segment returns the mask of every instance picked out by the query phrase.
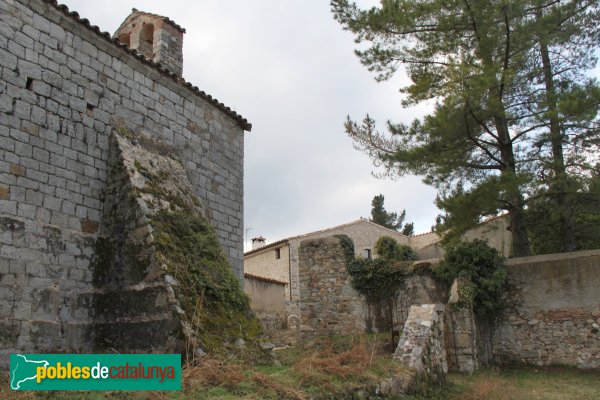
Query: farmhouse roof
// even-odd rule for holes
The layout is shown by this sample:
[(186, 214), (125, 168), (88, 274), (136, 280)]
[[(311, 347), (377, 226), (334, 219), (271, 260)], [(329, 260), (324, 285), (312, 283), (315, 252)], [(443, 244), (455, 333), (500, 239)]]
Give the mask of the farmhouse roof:
[(359, 223), (367, 223), (375, 226), (383, 230), (389, 231), (390, 234), (406, 236), (401, 233), (390, 229), (389, 229), (364, 218), (359, 219), (351, 222), (320, 230), (300, 235), (285, 238), (250, 251), (247, 252), (243, 255), (246, 256), (254, 254), (264, 250), (286, 244), (291, 240), (307, 237), (312, 235), (319, 234), (347, 227)]

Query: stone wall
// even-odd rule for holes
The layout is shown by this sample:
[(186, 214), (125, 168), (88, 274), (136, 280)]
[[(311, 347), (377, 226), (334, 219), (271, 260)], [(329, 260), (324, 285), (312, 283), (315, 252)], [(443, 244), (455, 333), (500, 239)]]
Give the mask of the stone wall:
[(286, 310), (285, 292), (286, 284), (283, 282), (267, 279), (245, 273), (244, 286), (244, 290), (251, 300), (251, 307), (260, 321), (265, 334), (270, 341), (279, 344), (288, 343), (285, 339), (289, 334), (287, 327), (287, 320), (288, 316)]
[(418, 261), (411, 267), (411, 272), (406, 276), (404, 282), (396, 300), (396, 308), (395, 329), (402, 330), (408, 316), (411, 306), (425, 304), (445, 304), (447, 299), (447, 289), (434, 280), (429, 269), (431, 264)]
[(292, 303), (290, 309), (291, 313), (297, 313), (297, 306), (295, 303), (302, 295), (299, 289), (299, 281), (302, 277), (299, 274), (299, 248), (303, 240), (312, 239), (325, 238), (337, 235), (346, 235), (353, 240), (355, 248), (355, 253), (358, 257), (363, 255), (364, 250), (371, 249), (374, 256), (373, 249), (376, 241), (383, 236), (392, 236), (399, 244), (408, 244), (409, 238), (402, 234), (383, 227), (365, 219), (361, 219), (354, 222), (329, 229), (300, 236), (288, 239), (290, 250), (290, 275), (291, 297)]
[[(445, 303), (447, 299), (447, 288), (435, 282), (431, 275), (429, 263), (417, 262), (412, 266), (396, 298), (391, 303), (386, 300), (379, 303), (368, 304), (360, 294), (352, 287), (351, 278), (347, 271), (346, 260), (336, 237), (306, 240), (301, 243), (299, 253), (300, 295), (297, 305), (300, 311), (301, 323), (306, 331), (309, 328), (317, 334), (350, 334), (358, 332), (373, 332), (390, 331), (391, 323), (395, 332), (401, 332), (412, 306), (424, 304)], [(340, 311), (343, 315), (336, 315)]]
[(301, 331), (301, 336), (304, 340), (315, 336), (342, 335), (365, 332), (366, 308), (361, 296), (352, 287), (346, 265), (345, 251), (337, 238), (332, 237), (323, 239), (311, 239), (303, 241), (300, 245), (299, 252), (300, 299), (299, 303)]
[[(0, 2), (0, 171), (0, 322), (4, 333), (0, 338), (3, 355), (15, 351), (49, 352), (90, 349), (91, 340), (80, 332), (89, 321), (88, 304), (73, 304), (73, 299), (94, 289), (94, 274), (90, 267), (95, 253), (96, 240), (105, 215), (104, 204), (107, 187), (110, 133), (115, 129), (154, 139), (177, 153), (194, 193), (200, 200), (238, 277), (242, 277), (243, 211), (243, 131), (251, 126), (236, 114), (204, 93), (113, 42), (111, 38), (49, 0), (9, 0)], [(44, 337), (46, 326), (59, 327), (52, 339)], [(68, 322), (73, 329), (59, 329)]]
[(462, 304), (459, 297), (458, 286), (458, 282), (456, 279), (451, 291), (452, 295), (446, 308), (445, 322), (445, 344), (448, 367), (448, 371), (456, 371), (460, 372), (473, 373), (480, 365), (477, 324), (475, 318), (472, 305), (468, 304)]
[(412, 306), (396, 349), (393, 359), (405, 367), (433, 381), (444, 381), (448, 369), (446, 358), (444, 331), (444, 315), (445, 307), (441, 304), (425, 304)]
[(600, 368), (600, 250), (560, 254), (556, 254), (510, 259), (506, 263), (510, 279), (516, 287), (514, 306), (510, 309), (505, 322), (496, 329), (493, 339), (493, 355), (495, 360), (501, 362), (522, 362), (540, 365), (562, 364), (575, 366), (579, 368)]

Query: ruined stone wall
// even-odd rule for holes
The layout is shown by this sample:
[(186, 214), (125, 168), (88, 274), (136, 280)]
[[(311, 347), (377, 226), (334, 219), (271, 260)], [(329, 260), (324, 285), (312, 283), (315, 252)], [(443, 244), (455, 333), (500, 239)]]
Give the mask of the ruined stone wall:
[(434, 381), (444, 381), (448, 368), (446, 357), (444, 329), (445, 307), (441, 304), (425, 304), (421, 305), (415, 305), (411, 307), (393, 358), (398, 363)]
[(472, 373), (480, 366), (477, 338), (477, 326), (471, 305), (461, 305), (454, 303), (446, 306), (445, 322), (445, 337), (446, 357), (449, 371)]
[(509, 311), (505, 322), (496, 329), (493, 338), (493, 355), (495, 360), (502, 362), (522, 362), (540, 365), (562, 364), (575, 366), (579, 368), (600, 368), (600, 250), (546, 255), (507, 260), (506, 264), (510, 279), (516, 287), (515, 304)]
[[(327, 238), (336, 235), (346, 235), (354, 241), (355, 253), (358, 256), (362, 256), (365, 249), (373, 249), (377, 240), (383, 236), (392, 236), (399, 244), (408, 244), (409, 238), (401, 233), (390, 230), (380, 226), (365, 219), (362, 219), (356, 222), (294, 238), (288, 240), (290, 248), (290, 272), (291, 300), (290, 313), (297, 313), (297, 306), (295, 303), (301, 295), (299, 291), (299, 280), (301, 277), (299, 274), (299, 248), (302, 241), (309, 239)], [(373, 256), (375, 251), (372, 251)]]
[[(425, 304), (445, 304), (447, 297), (447, 289), (434, 280), (430, 272), (425, 270), (423, 271), (409, 273), (406, 277), (396, 299), (396, 309), (394, 323), (394, 329), (401, 331), (407, 319), (411, 306)], [(419, 267), (419, 262), (415, 263), (417, 270)]]
[(445, 303), (447, 299), (447, 289), (435, 281), (428, 270), (428, 266), (418, 262), (413, 265), (411, 271), (406, 277), (397, 297), (391, 304), (386, 301), (370, 304), (352, 287), (351, 278), (347, 271), (346, 260), (340, 247), (338, 238), (333, 237), (319, 239), (309, 239), (301, 242), (299, 251), (300, 297), (296, 303), (304, 330), (315, 334), (350, 334), (358, 332), (367, 332), (390, 331), (390, 319), (395, 332), (401, 332), (412, 306), (424, 304)]
[(110, 132), (115, 129), (153, 137), (173, 149), (178, 155), (196, 196), (201, 200), (233, 268), (241, 279), (242, 274), (243, 174), (243, 124), (221, 105), (209, 101), (210, 97), (179, 81), (122, 48), (52, 3), (44, 0), (9, 0), (0, 2), (0, 327), (1, 354), (25, 350), (44, 352), (88, 349), (92, 340), (83, 334), (90, 322), (86, 299), (77, 295), (94, 289), (93, 275), (90, 266), (94, 254), (97, 235), (104, 216), (103, 205), (106, 187)]
[(342, 335), (365, 332), (365, 323), (366, 307), (361, 297), (352, 287), (346, 264), (345, 252), (338, 239), (333, 237), (305, 240), (300, 244), (299, 253), (300, 297), (299, 303), (301, 338), (310, 338), (315, 336)]

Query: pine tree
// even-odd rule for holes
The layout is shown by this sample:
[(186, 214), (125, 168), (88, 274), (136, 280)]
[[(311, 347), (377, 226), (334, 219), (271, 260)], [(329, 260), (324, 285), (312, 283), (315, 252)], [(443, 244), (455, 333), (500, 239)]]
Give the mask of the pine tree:
[(414, 234), (414, 223), (410, 222), (412, 223), (406, 223), (403, 228), (402, 227), (401, 233), (407, 236), (413, 236)]
[[(368, 116), (359, 124), (348, 118), (345, 127), (357, 147), (365, 152), (390, 175), (418, 174), (424, 176), (424, 182), (437, 186), (440, 194), (436, 203), (446, 212), (444, 226), (457, 234), (475, 224), (485, 215), (494, 215), (503, 210), (509, 211), (515, 256), (529, 255), (529, 242), (524, 215), (525, 200), (537, 183), (537, 172), (547, 153), (543, 147), (548, 143), (552, 112), (550, 99), (551, 90), (540, 90), (544, 69), (534, 62), (542, 57), (544, 40), (548, 45), (550, 54), (555, 54), (561, 45), (558, 35), (542, 35), (543, 28), (550, 28), (550, 18), (540, 18), (539, 8), (544, 7), (543, 15), (554, 15), (555, 26), (560, 18), (550, 11), (555, 3), (584, 4), (578, 0), (567, 2), (511, 2), (488, 0), (449, 2), (438, 0), (423, 2), (411, 0), (381, 0), (381, 6), (364, 11), (346, 0), (332, 0), (331, 5), (336, 18), (346, 29), (356, 33), (356, 42), (369, 46), (356, 52), (362, 62), (382, 80), (391, 77), (402, 64), (413, 83), (402, 90), (407, 96), (403, 103), (407, 106), (435, 99), (435, 111), (428, 116), (409, 125), (388, 123), (391, 137), (377, 131), (374, 121)], [(595, 13), (597, 2), (588, 1), (578, 19), (584, 20)], [(586, 123), (594, 126), (595, 111), (588, 107)], [(558, 157), (556, 152), (550, 155), (552, 165)], [(584, 37), (574, 32), (570, 40)], [(583, 8), (571, 7), (572, 12)]]
[[(403, 225), (406, 215), (406, 210), (402, 210), (400, 214), (393, 212), (389, 212), (385, 210), (384, 203), (384, 196), (381, 194), (374, 196), (371, 205), (372, 205), (370, 221), (390, 229), (397, 231), (401, 229)], [(412, 223), (404, 225), (407, 230), (406, 226), (410, 225), (412, 230)]]
[[(599, 15), (598, 1), (575, 0), (558, 2), (537, 0), (527, 11), (535, 43), (529, 57), (532, 81), (543, 82), (543, 85), (532, 85), (531, 104), (535, 122), (542, 122), (547, 130), (546, 134), (541, 135), (535, 149), (541, 153), (538, 173), (540, 188), (536, 193), (536, 203), (550, 201), (553, 205), (552, 217), (547, 220), (556, 220), (561, 240), (555, 250), (572, 251), (582, 247), (583, 243), (578, 237), (576, 224), (579, 219), (576, 213), (580, 187), (579, 178), (570, 177), (567, 168), (578, 174), (593, 171), (593, 167), (586, 159), (594, 147), (598, 151), (598, 146), (590, 146), (590, 141), (597, 141), (599, 127), (596, 118), (600, 103), (600, 88), (595, 80), (590, 79), (582, 72), (596, 64), (595, 50), (599, 31), (598, 19)], [(538, 199), (543, 194), (548, 199)]]

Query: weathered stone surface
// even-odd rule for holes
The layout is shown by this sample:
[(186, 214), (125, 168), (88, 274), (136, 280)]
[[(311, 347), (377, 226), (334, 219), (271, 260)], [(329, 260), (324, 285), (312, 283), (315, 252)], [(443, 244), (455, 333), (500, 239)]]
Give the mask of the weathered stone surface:
[(10, 186), (2, 184), (0, 184), (0, 199), (4, 200), (8, 200), (10, 197)]
[(514, 303), (491, 339), (493, 346), (493, 359), (499, 362), (516, 362), (540, 365), (569, 365), (584, 369), (600, 368), (600, 331), (593, 326), (600, 312), (600, 250), (593, 250), (562, 254), (556, 254), (507, 260), (507, 268), (509, 276), (516, 289)]
[(299, 303), (301, 321), (300, 326), (300, 334), (302, 338), (310, 338), (316, 336), (359, 333), (364, 332), (366, 326), (365, 322), (366, 312), (364, 301), (361, 297), (351, 286), (350, 276), (347, 272), (345, 253), (338, 238), (330, 237), (331, 238), (307, 240), (302, 242), (299, 249), (300, 298)]
[(460, 305), (456, 303), (452, 303), (446, 307), (445, 324), (445, 346), (446, 350), (448, 367), (449, 371), (455, 371), (469, 373), (473, 373), (480, 365), (477, 340), (477, 331), (476, 322), (471, 305)]
[(407, 319), (397, 347), (393, 359), (408, 369), (413, 370), (419, 375), (428, 380), (435, 381), (444, 381), (448, 370), (446, 359), (444, 332), (444, 317), (445, 307), (441, 304), (425, 304), (418, 306), (412, 306)]

